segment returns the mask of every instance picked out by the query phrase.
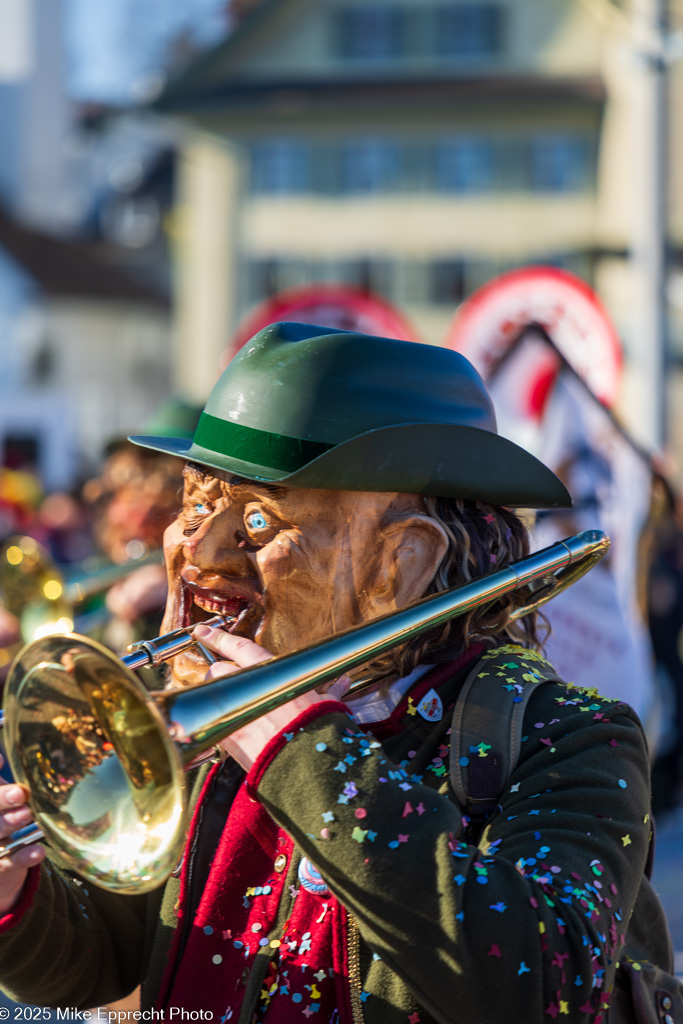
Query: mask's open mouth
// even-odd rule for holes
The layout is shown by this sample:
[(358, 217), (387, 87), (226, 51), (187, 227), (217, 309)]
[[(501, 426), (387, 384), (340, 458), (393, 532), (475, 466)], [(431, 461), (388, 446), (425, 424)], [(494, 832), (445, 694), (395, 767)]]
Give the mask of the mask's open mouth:
[(183, 580), (182, 587), (181, 614), (182, 622), (178, 624), (186, 628), (204, 621), (216, 615), (221, 615), (236, 618), (246, 611), (251, 607), (256, 611), (257, 607), (253, 597), (249, 598), (245, 595), (232, 593), (228, 594), (219, 590), (205, 587)]

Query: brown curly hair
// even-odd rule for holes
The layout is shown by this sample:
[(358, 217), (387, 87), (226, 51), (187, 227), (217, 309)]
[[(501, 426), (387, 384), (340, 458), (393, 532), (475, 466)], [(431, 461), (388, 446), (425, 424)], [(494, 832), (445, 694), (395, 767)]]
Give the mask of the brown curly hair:
[[(476, 578), (488, 575), (529, 555), (529, 536), (527, 528), (518, 515), (510, 509), (477, 501), (436, 497), (424, 497), (426, 512), (440, 523), (448, 538), (448, 549), (424, 597), (456, 588)], [(399, 678), (406, 676), (419, 665), (443, 663), (457, 659), (473, 642), (490, 639), (517, 643), (540, 651), (549, 633), (547, 618), (537, 611), (510, 622), (510, 616), (525, 598), (523, 591), (513, 591), (486, 605), (480, 606), (420, 636), (370, 663), (365, 668), (376, 677)]]

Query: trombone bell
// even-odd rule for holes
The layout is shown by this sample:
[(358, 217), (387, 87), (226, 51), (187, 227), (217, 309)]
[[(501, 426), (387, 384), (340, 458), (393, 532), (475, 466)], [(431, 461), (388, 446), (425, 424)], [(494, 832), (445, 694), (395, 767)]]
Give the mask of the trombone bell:
[(27, 787), (34, 816), (48, 842), (60, 852), (69, 867), (102, 887), (121, 892), (142, 892), (157, 885), (178, 864), (186, 802), (183, 769), (158, 708), (140, 682), (103, 645), (72, 635), (50, 635), (25, 647), (10, 673), (17, 682), (9, 689), (5, 703), (8, 756), (16, 781)]

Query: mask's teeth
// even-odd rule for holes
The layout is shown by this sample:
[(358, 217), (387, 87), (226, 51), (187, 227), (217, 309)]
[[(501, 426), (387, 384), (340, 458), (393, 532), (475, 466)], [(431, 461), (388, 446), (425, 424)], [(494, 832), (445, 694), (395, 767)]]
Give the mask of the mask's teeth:
[(202, 613), (201, 617), (196, 617), (198, 621), (202, 621), (206, 616), (219, 615), (225, 615), (233, 618), (239, 613), (250, 606), (241, 601), (234, 598), (223, 598), (217, 597), (213, 599), (203, 595), (200, 600), (196, 595), (193, 602), (194, 611)]

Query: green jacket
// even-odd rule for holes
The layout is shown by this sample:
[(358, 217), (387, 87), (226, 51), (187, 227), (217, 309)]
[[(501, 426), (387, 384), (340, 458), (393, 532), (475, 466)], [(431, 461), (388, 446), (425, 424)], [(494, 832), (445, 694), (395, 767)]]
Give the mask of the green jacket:
[[(253, 768), (248, 781), (259, 800), (313, 862), (356, 923), (347, 934), (351, 952), (354, 1016), (371, 1024), (449, 1022), (522, 1024), (556, 1017), (585, 1022), (597, 1018), (611, 988), (618, 951), (636, 896), (649, 845), (648, 757), (640, 723), (628, 706), (551, 682), (535, 690), (526, 713), (522, 757), (482, 837), (470, 836), (449, 782), (447, 750), (451, 708), (468, 669), (462, 669), (438, 687), (445, 713), (436, 724), (421, 718), (409, 696), (394, 717), (398, 731), (374, 745), (337, 705), (293, 728)], [(121, 998), (142, 981), (142, 1007), (152, 1007), (166, 966), (176, 922), (177, 878), (147, 896), (122, 897), (67, 877), (54, 864), (40, 868), (40, 882), (28, 908), (0, 922), (0, 984), (12, 998), (41, 1005), (91, 1007)], [(520, 672), (550, 670), (538, 656), (509, 645), (490, 651), (482, 668), (501, 677), (501, 699), (513, 699)], [(269, 952), (260, 952), (238, 983), (247, 985), (240, 1022), (250, 1022), (268, 964)], [(352, 780), (360, 798), (339, 802), (340, 792)], [(332, 809), (334, 822), (320, 832)], [(297, 862), (287, 867), (295, 882)], [(358, 799), (366, 813), (359, 822)], [(289, 911), (283, 906), (279, 926)]]

